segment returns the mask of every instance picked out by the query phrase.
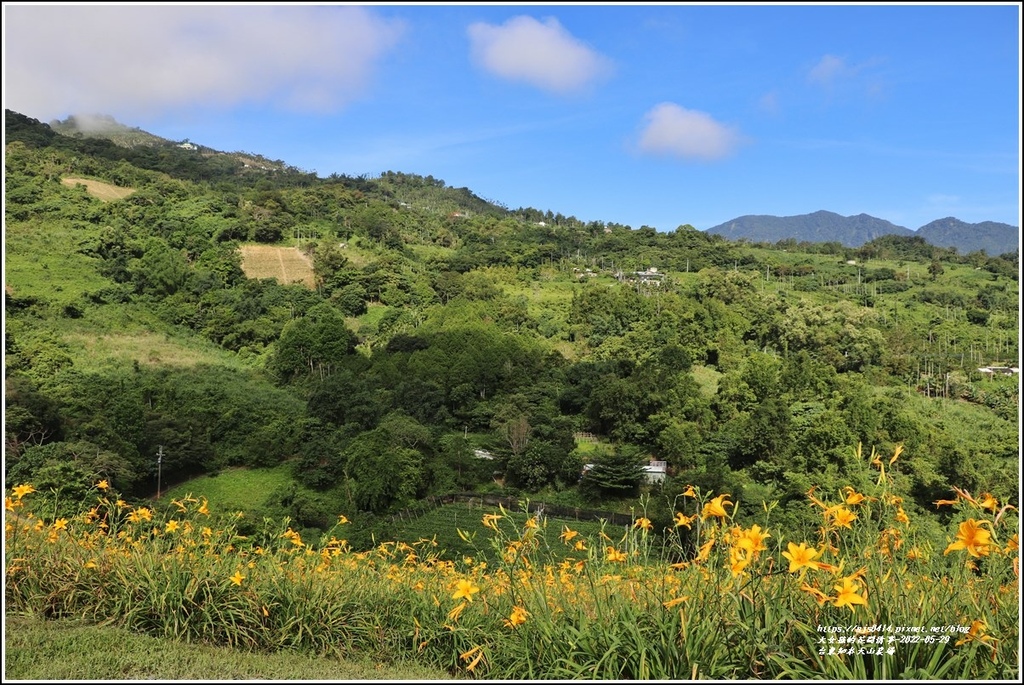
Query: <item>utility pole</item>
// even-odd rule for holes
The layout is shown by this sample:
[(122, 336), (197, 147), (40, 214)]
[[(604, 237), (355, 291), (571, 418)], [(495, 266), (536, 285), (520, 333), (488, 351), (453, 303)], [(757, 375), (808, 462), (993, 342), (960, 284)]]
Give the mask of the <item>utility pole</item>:
[(160, 497), (161, 491), (161, 477), (162, 463), (163, 449), (162, 445), (158, 445), (158, 456), (157, 460), (158, 468), (158, 482), (157, 499), (161, 498)]

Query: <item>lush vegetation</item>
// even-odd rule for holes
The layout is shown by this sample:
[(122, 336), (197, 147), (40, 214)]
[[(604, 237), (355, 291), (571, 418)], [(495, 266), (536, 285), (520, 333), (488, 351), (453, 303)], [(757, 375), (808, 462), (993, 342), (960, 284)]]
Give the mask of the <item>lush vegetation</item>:
[(836, 493), (807, 495), (818, 529), (789, 537), (774, 524), (774, 506), (765, 504), (747, 528), (737, 522), (739, 501), (687, 487), (669, 526), (661, 530), (641, 512), (623, 532), (601, 527), (589, 535), (551, 518), (517, 516), (501, 507), (478, 518), (488, 537), (460, 530), (461, 538), (478, 552), (455, 561), (439, 557), (431, 537), (410, 542), (383, 542), (358, 552), (344, 538), (349, 521), (343, 513), (318, 541), (307, 541), (285, 521), (266, 521), (255, 535), (239, 536), (234, 517), (212, 513), (205, 498), (174, 499), (163, 512), (126, 503), (104, 480), (95, 485), (92, 507), (73, 516), (50, 519), (48, 498), (38, 498), (32, 484), (18, 485), (7, 494), (7, 612), (63, 620), (73, 617), (155, 636), (262, 652), (292, 651), (370, 661), (413, 661), (451, 674), (503, 679), (729, 679), (738, 678), (921, 679), (1016, 679), (1019, 675), (1019, 544), (1017, 511), (987, 492), (977, 497), (956, 488), (949, 542), (941, 552), (930, 545), (929, 524), (910, 517), (890, 485), (902, 450), (891, 455), (865, 455), (860, 471), (877, 468), (878, 478), (861, 492), (849, 486)]
[[(856, 249), (833, 243), (736, 244), (683, 225), (668, 232), (579, 219), (532, 208), (512, 209), (432, 178), (388, 171), (377, 178), (319, 177), (279, 163), (168, 142), (120, 146), (108, 140), (64, 135), (10, 110), (5, 116), (5, 485), (33, 484), (38, 519), (49, 525), (93, 506), (99, 480), (120, 492), (124, 513), (148, 506), (162, 515), (220, 478), (225, 487), (203, 491), (212, 506), (243, 513), (230, 523), (233, 534), (255, 538), (284, 519), (303, 540), (319, 540), (345, 511), (351, 552), (372, 554), (383, 539), (411, 546), (429, 526), (450, 533), (433, 552), (454, 563), (470, 555), (470, 544), (438, 519), (456, 510), (422, 506), (429, 496), (476, 492), (644, 517), (653, 522), (648, 541), (666, 547), (685, 491), (726, 492), (745, 503), (730, 524), (749, 530), (769, 506), (774, 539), (807, 539), (821, 523), (807, 493), (864, 492), (873, 482), (857, 446), (903, 454), (885, 484), (931, 548), (941, 549), (957, 516), (935, 505), (957, 487), (1019, 506), (1019, 377), (978, 370), (1019, 364), (1019, 257), (935, 248), (916, 237), (885, 236)], [(295, 248), (313, 264), (312, 286), (246, 276), (243, 246)], [(652, 459), (667, 462), (668, 478), (658, 486), (646, 483), (642, 467)], [(672, 563), (688, 562), (698, 549), (688, 547)]]

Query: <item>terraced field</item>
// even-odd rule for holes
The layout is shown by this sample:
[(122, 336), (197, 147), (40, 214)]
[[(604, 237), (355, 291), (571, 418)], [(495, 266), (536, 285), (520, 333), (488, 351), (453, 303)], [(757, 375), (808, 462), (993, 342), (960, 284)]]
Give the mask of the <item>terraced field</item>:
[(311, 289), (315, 288), (314, 274), (311, 260), (296, 248), (265, 245), (242, 245), (240, 249), (242, 256), (242, 268), (247, 277), (255, 279), (276, 278), (280, 284), (300, 283)]

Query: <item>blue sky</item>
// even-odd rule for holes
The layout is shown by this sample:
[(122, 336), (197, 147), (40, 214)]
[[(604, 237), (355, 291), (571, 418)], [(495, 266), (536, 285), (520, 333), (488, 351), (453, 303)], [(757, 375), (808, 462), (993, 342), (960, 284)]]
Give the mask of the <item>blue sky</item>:
[(934, 5), (535, 4), (124, 5), (4, 3), (4, 106), (42, 121), (98, 113), (172, 140), (190, 140), (219, 150), (256, 152), (318, 174), (376, 175), (387, 170), (432, 176), (513, 208), (529, 206), (579, 218), (670, 230), (687, 223), (704, 230), (745, 214), (798, 215), (825, 209), (845, 216), (866, 213), (912, 229), (950, 215), (967, 222), (998, 221), (1021, 226), (1021, 11), (1019, 3)]

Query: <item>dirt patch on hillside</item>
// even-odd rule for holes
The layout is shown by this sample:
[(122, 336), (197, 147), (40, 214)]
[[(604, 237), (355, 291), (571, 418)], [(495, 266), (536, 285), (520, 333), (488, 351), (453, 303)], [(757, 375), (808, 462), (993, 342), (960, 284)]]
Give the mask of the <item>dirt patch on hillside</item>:
[(135, 188), (128, 188), (117, 186), (103, 182), (94, 180), (78, 178), (63, 178), (62, 183), (70, 187), (74, 187), (77, 185), (84, 185), (88, 193), (102, 201), (107, 202), (122, 199), (131, 195), (135, 192)]
[(311, 260), (296, 248), (261, 245), (245, 245), (240, 247), (242, 258), (242, 269), (247, 277), (256, 279), (275, 278), (282, 284), (300, 283), (311, 289), (315, 288), (314, 274)]

